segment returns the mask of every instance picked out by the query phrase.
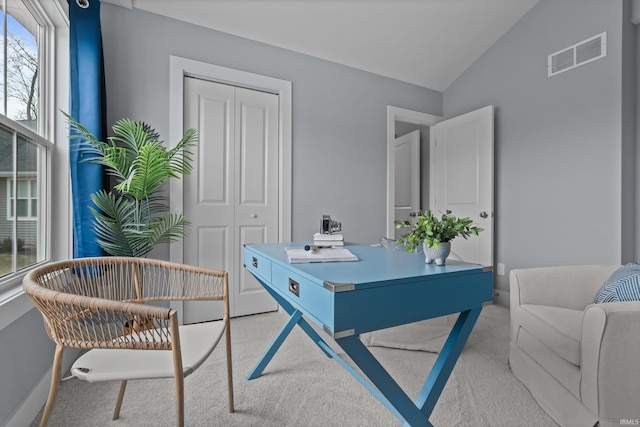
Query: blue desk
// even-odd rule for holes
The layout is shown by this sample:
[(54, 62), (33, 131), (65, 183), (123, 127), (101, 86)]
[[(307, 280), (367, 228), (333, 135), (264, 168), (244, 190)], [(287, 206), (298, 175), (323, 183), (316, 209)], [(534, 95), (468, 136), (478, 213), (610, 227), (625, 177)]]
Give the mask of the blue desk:
[[(248, 376), (249, 380), (258, 378), (294, 326), (299, 325), (327, 356), (332, 357), (341, 364), (407, 426), (431, 426), (429, 418), (481, 311), (483, 302), (492, 301), (492, 272), (483, 270), (482, 266), (448, 260), (445, 266), (424, 263), (423, 255), (409, 253), (362, 245), (345, 246), (359, 258), (359, 262), (288, 264), (284, 248), (303, 244), (288, 243), (248, 245), (244, 247), (244, 265), (290, 316), (287, 322)], [(412, 401), (358, 338), (358, 334), (458, 312), (461, 313), (415, 401)], [(354, 362), (364, 375), (355, 370), (338, 355), (319, 335), (306, 319), (320, 326)]]

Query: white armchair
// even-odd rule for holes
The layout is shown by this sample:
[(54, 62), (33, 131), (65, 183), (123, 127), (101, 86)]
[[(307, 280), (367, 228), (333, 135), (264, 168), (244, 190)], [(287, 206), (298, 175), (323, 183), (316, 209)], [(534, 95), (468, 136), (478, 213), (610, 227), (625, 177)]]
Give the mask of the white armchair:
[(625, 423), (637, 424), (640, 417), (640, 301), (593, 304), (594, 297), (599, 288), (618, 267), (613, 266), (587, 265), (520, 269), (512, 270), (510, 274), (511, 336), (509, 360), (513, 373), (526, 386), (542, 408), (561, 426), (618, 426)]

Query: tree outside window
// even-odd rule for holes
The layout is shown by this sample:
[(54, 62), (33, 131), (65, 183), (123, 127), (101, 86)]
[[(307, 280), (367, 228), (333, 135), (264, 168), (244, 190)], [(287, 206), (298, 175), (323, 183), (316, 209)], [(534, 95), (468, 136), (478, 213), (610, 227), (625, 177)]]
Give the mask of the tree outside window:
[(3, 55), (0, 59), (0, 66), (2, 70), (2, 78), (0, 82), (0, 98), (3, 102), (0, 111), (9, 118), (16, 121), (37, 132), (38, 104), (39, 93), (38, 86), (38, 45), (37, 41), (38, 24), (21, 0), (0, 0), (0, 4), (4, 3), (0, 11), (2, 22), (2, 35), (1, 33)]
[(0, 283), (21, 270), (45, 259), (46, 237), (46, 211), (41, 204), (47, 177), (46, 160), (51, 143), (39, 135), (42, 128), (38, 123), (39, 117), (40, 72), (39, 45), (43, 32), (35, 17), (39, 11), (32, 9), (38, 2), (17, 0), (0, 0), (0, 212), (7, 212), (0, 215)]

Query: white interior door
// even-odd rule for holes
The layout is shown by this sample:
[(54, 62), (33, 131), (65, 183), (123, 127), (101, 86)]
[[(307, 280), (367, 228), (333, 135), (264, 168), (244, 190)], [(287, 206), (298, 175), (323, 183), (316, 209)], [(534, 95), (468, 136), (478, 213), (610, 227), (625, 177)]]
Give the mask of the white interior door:
[(431, 165), (431, 208), (437, 215), (450, 209), (457, 217), (470, 217), (476, 224), (485, 230), (477, 237), (473, 236), (466, 240), (458, 237), (452, 241), (452, 254), (465, 261), (489, 266), (493, 266), (493, 157), (493, 145), (494, 141), (493, 128), (493, 106), (488, 106), (478, 110), (440, 122), (435, 125), (436, 135), (435, 142), (432, 146)]
[[(231, 316), (237, 316), (275, 310), (278, 306), (255, 279), (242, 268), (242, 244), (276, 242), (278, 237), (278, 96), (271, 94), (192, 78), (184, 77), (184, 128), (198, 128), (198, 143), (195, 149), (192, 175), (185, 176), (183, 210), (192, 223), (189, 235), (184, 239), (184, 263), (222, 269), (229, 273), (231, 304)], [(223, 317), (217, 304), (209, 302), (184, 302), (184, 324), (206, 321)]]
[[(419, 210), (420, 202), (420, 131), (416, 130), (395, 139), (394, 150), (395, 172), (395, 220), (398, 220), (415, 222), (415, 214)], [(394, 238), (396, 239), (406, 232), (406, 230), (400, 229), (396, 229)]]

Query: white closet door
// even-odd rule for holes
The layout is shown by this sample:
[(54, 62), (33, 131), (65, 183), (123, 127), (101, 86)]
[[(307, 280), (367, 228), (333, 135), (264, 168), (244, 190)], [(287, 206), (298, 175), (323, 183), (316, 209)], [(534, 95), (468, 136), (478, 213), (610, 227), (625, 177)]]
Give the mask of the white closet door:
[[(184, 98), (184, 127), (198, 129), (198, 144), (194, 151), (194, 168), (192, 174), (184, 178), (184, 212), (192, 224), (189, 235), (184, 242), (184, 262), (189, 264), (222, 269), (228, 272), (231, 298), (231, 316), (237, 316), (275, 310), (278, 306), (255, 279), (244, 271), (241, 254), (243, 243), (276, 242), (278, 234), (278, 163), (278, 96), (193, 78), (185, 77)], [(217, 304), (208, 302), (186, 302), (183, 307), (185, 324), (221, 318), (222, 314)]]

